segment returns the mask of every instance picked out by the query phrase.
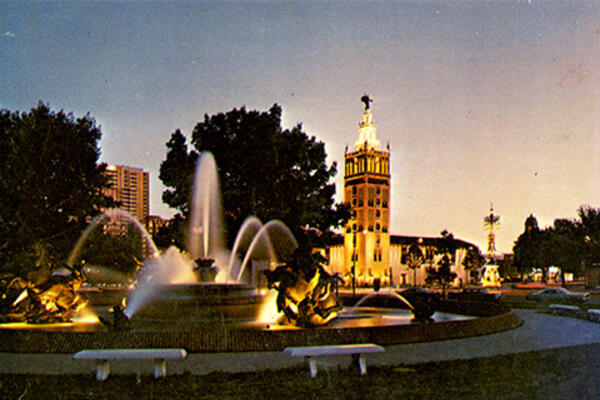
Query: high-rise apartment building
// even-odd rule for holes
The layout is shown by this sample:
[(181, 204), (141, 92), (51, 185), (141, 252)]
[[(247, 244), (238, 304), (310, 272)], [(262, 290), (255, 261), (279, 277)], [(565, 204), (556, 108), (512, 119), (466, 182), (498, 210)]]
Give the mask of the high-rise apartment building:
[(119, 165), (115, 166), (111, 165), (106, 168), (106, 174), (109, 178), (110, 188), (102, 190), (104, 194), (111, 197), (119, 203), (119, 208), (126, 211), (138, 220), (141, 224), (145, 224), (149, 213), (149, 173), (144, 171), (140, 168)]

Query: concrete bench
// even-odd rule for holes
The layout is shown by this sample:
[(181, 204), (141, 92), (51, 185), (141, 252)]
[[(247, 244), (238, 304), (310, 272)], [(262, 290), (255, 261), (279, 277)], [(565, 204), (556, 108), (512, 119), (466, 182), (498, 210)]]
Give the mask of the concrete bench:
[(317, 373), (316, 357), (336, 355), (359, 355), (358, 359), (361, 375), (366, 375), (366, 354), (380, 353), (385, 351), (383, 347), (373, 344), (349, 344), (347, 345), (332, 345), (312, 346), (290, 347), (284, 349), (284, 353), (288, 354), (293, 357), (303, 357), (307, 359), (309, 364), (311, 378), (315, 378)]
[(96, 378), (101, 381), (105, 380), (109, 373), (109, 361), (114, 360), (136, 360), (153, 359), (154, 377), (158, 379), (166, 376), (166, 359), (182, 359), (187, 356), (187, 352), (183, 349), (104, 349), (102, 350), (84, 350), (77, 353), (72, 358), (76, 360), (95, 360), (96, 374)]
[(561, 315), (578, 312), (580, 307), (567, 305), (558, 304), (549, 304), (548, 309), (553, 313), (551, 314)]

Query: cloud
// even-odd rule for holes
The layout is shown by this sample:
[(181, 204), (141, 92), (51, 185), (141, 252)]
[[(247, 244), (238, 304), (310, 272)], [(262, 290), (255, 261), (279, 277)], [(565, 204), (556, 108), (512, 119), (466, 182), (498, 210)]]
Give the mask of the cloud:
[(1, 36), (6, 37), (14, 37), (12, 38), (16, 37), (15, 33), (14, 33), (11, 31), (6, 31), (6, 32), (1, 35)]

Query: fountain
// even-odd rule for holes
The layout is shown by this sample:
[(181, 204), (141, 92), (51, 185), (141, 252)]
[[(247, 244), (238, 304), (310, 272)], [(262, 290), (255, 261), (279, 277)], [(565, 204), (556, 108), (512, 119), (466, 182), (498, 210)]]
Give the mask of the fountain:
[(153, 252), (140, 269), (132, 291), (127, 296), (124, 314), (139, 326), (154, 326), (157, 319), (175, 321), (185, 319), (185, 325), (202, 326), (222, 320), (254, 320), (263, 297), (257, 290), (260, 269), (268, 270), (271, 265), (288, 256), (282, 249), (288, 249), (287, 254), (297, 247), (297, 243), (290, 231), (281, 221), (272, 220), (264, 224), (254, 216), (247, 218), (236, 235), (232, 251), (227, 250), (223, 243), (222, 213), (218, 175), (214, 157), (209, 153), (203, 153), (198, 160), (194, 180), (188, 230), (188, 252), (183, 252), (172, 246), (163, 253)]
[[(82, 328), (75, 324), (39, 330), (26, 338), (30, 351), (48, 351), (41, 347), (52, 329), (62, 336), (56, 339), (57, 352), (78, 351), (89, 342), (105, 347), (123, 346), (128, 348), (169, 346), (186, 348), (190, 352), (231, 351), (279, 351), (283, 346), (340, 343), (375, 342), (382, 345), (480, 335), (518, 326), (522, 322), (513, 314), (498, 305), (484, 317), (494, 319), (480, 325), (479, 318), (449, 311), (443, 314), (436, 313), (438, 303), (430, 296), (389, 291), (368, 295), (346, 309), (335, 295), (341, 280), (339, 276), (329, 274), (323, 265), (318, 232), (307, 230), (297, 240), (281, 221), (270, 221), (264, 224), (256, 217), (248, 217), (239, 229), (230, 252), (223, 244), (219, 182), (213, 155), (203, 152), (197, 164), (193, 189), (187, 252), (171, 247), (160, 253), (141, 224), (122, 210), (109, 210), (92, 221), (76, 244), (67, 262), (69, 271), (87, 270), (77, 264), (81, 248), (93, 230), (108, 218), (120, 218), (131, 222), (140, 232), (146, 243), (149, 255), (140, 268), (124, 302), (119, 301), (125, 293), (104, 302), (96, 301), (103, 288), (91, 288), (89, 292), (90, 302), (101, 319)], [(398, 299), (410, 309), (401, 311), (398, 307), (365, 307), (368, 300), (383, 296)], [(19, 334), (14, 327), (0, 324), (0, 351), (6, 350)], [(68, 321), (81, 306), (76, 297), (55, 297), (53, 304), (69, 304), (73, 312), (60, 314), (60, 321)], [(82, 280), (72, 271), (69, 275), (75, 289)], [(450, 329), (448, 324), (460, 324), (456, 329)], [(87, 330), (87, 336), (80, 335), (79, 330)], [(23, 329), (35, 329), (30, 324)]]

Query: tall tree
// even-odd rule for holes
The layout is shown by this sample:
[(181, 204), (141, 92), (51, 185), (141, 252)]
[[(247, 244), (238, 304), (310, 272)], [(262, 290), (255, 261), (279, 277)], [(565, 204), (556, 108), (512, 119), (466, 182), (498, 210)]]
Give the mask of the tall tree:
[(185, 233), (186, 231), (185, 220), (189, 213), (190, 197), (192, 192), (195, 169), (195, 165), (199, 154), (192, 150), (188, 152), (188, 147), (186, 139), (182, 132), (178, 128), (171, 136), (170, 140), (166, 143), (167, 151), (166, 159), (161, 164), (159, 174), (159, 178), (167, 188), (162, 194), (162, 198), (163, 202), (171, 207), (180, 211), (180, 213), (174, 216), (168, 225), (160, 230), (154, 239), (156, 244), (161, 247), (166, 247), (173, 245), (183, 249), (185, 242)]
[(183, 219), (188, 217), (190, 195), (195, 163), (198, 153), (209, 151), (214, 155), (218, 167), (227, 229), (230, 243), (246, 216), (254, 215), (263, 220), (280, 219), (294, 231), (306, 225), (325, 231), (332, 227), (341, 225), (348, 213), (343, 205), (334, 203), (335, 186), (330, 181), (337, 171), (335, 163), (327, 166), (324, 144), (303, 132), (300, 123), (291, 129), (282, 129), (281, 124), (281, 107), (276, 104), (267, 112), (249, 111), (243, 108), (211, 116), (205, 115), (204, 120), (198, 123), (193, 130), (191, 143), (195, 150), (189, 151), (183, 135), (177, 130), (168, 143), (167, 159), (161, 164), (161, 180), (169, 188), (162, 196), (166, 204), (179, 210)]
[(70, 113), (52, 111), (47, 105), (40, 102), (37, 107), (27, 112), (0, 110), (0, 203), (0, 270), (23, 274), (43, 264), (51, 269), (56, 263), (63, 263), (87, 223), (86, 218), (99, 213), (101, 208), (114, 205), (112, 200), (103, 195), (100, 190), (107, 185), (107, 180), (103, 173), (106, 165), (97, 163), (100, 153), (99, 143), (101, 132), (94, 119), (88, 115), (77, 119)]

